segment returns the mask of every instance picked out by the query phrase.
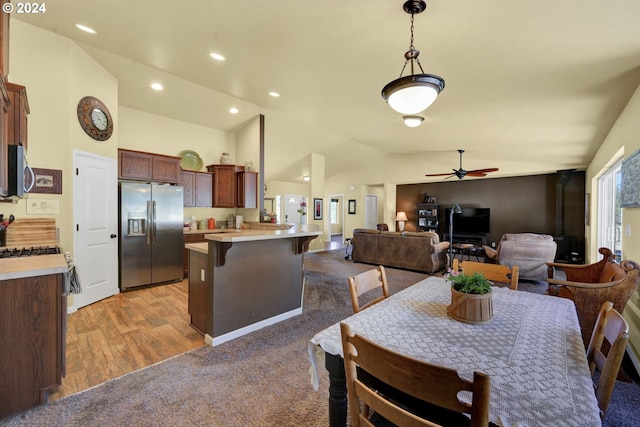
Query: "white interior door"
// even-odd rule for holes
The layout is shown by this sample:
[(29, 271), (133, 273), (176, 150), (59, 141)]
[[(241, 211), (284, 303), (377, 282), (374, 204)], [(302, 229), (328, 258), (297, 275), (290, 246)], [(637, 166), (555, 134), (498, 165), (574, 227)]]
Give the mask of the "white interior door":
[(377, 196), (373, 195), (365, 195), (365, 228), (370, 229), (376, 229), (378, 219)]
[(115, 294), (119, 293), (118, 280), (118, 249), (117, 245), (118, 219), (117, 186), (117, 160), (74, 150), (74, 168), (77, 172), (74, 178), (74, 222), (76, 230), (74, 238), (74, 260), (82, 290), (80, 294), (75, 295), (74, 306), (80, 308)]
[[(284, 194), (284, 218), (282, 218), (281, 222), (300, 224), (300, 219), (301, 215), (298, 211), (300, 208), (300, 203), (305, 200), (304, 196), (295, 194)], [(309, 207), (308, 204), (306, 209), (307, 215), (313, 211), (309, 211)], [(307, 218), (303, 218), (303, 223), (307, 223)]]

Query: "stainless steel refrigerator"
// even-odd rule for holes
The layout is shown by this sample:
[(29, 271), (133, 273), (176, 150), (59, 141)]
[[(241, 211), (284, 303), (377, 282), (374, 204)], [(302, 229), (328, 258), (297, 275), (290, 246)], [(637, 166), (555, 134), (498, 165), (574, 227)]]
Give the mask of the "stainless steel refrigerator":
[(124, 290), (140, 286), (180, 281), (183, 277), (183, 187), (162, 184), (120, 181), (119, 187), (120, 228), (119, 247), (119, 278), (120, 288)]

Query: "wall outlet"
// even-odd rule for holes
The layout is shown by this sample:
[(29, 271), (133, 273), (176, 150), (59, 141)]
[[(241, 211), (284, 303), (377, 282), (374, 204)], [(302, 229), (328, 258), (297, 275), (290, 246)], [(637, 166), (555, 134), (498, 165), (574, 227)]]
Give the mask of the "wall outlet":
[(626, 236), (631, 236), (631, 224), (626, 224), (625, 231)]
[(496, 243), (495, 242), (491, 242), (491, 247), (494, 248), (496, 247)]

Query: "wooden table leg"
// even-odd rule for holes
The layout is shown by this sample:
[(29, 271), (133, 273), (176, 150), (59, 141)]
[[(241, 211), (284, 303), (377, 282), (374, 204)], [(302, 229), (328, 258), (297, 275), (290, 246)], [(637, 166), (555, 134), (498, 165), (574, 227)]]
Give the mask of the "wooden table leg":
[(325, 355), (325, 366), (329, 374), (329, 422), (330, 427), (342, 427), (346, 426), (347, 412), (347, 392), (343, 358), (338, 355), (334, 355), (327, 353)]

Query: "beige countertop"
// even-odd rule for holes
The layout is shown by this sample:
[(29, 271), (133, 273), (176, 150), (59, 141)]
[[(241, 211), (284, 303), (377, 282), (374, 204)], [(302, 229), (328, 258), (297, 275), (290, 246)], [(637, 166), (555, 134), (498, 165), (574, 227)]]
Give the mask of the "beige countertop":
[[(315, 236), (323, 234), (318, 227), (314, 225), (304, 225), (300, 231), (297, 226), (287, 230), (276, 230), (272, 231), (264, 230), (233, 230), (227, 233), (212, 233), (204, 235), (206, 239), (221, 242), (232, 242), (251, 241), (277, 239), (298, 237)], [(204, 253), (208, 253), (208, 241), (201, 243), (192, 243), (184, 245), (188, 249)]]
[(233, 233), (242, 230), (217, 228), (215, 229), (206, 229), (190, 230), (186, 230), (182, 233), (186, 235), (191, 234), (199, 234), (220, 233)]
[(234, 233), (206, 234), (204, 239), (220, 242), (239, 242), (265, 240), (315, 236), (316, 237), (322, 234), (322, 232), (318, 226), (312, 224), (308, 225), (296, 226), (287, 230), (277, 230), (273, 231), (263, 230), (251, 230), (253, 229), (238, 230)]
[(9, 258), (0, 259), (0, 280), (5, 280), (39, 276), (53, 274), (65, 273), (69, 270), (63, 254), (53, 254), (51, 255), (45, 255), (21, 257)]
[(187, 244), (185, 245), (186, 249), (192, 250), (198, 252), (206, 254), (208, 253), (208, 242), (202, 242), (198, 243), (193, 243)]

